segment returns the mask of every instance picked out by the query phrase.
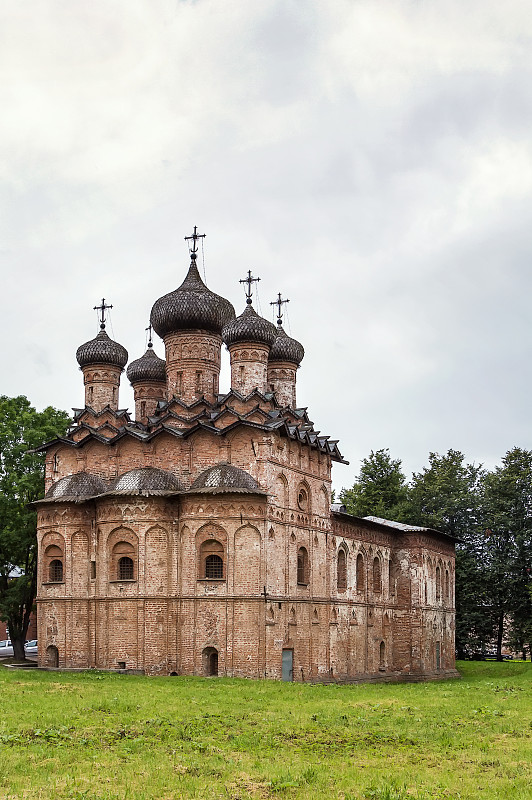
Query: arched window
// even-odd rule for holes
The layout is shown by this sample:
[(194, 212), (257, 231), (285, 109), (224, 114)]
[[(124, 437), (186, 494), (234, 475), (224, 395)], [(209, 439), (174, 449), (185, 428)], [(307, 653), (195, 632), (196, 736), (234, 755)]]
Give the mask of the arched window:
[(356, 577), (357, 591), (363, 592), (365, 588), (365, 573), (364, 560), (363, 556), (360, 552), (357, 556), (356, 565)]
[(381, 565), (379, 557), (375, 557), (373, 561), (373, 593), (380, 593), (382, 590), (382, 586)]
[(441, 571), (439, 566), (437, 566), (436, 569), (435, 577), (436, 589), (436, 602), (440, 602), (441, 600)]
[(50, 562), (49, 571), (49, 582), (63, 582), (63, 562), (59, 559), (54, 559)]
[(127, 580), (136, 580), (136, 554), (135, 547), (130, 542), (124, 541), (119, 541), (113, 546), (111, 556), (111, 580), (116, 580), (120, 581)]
[(200, 577), (204, 579), (224, 580), (224, 547), (218, 540), (210, 539), (202, 543), (200, 555)]
[(43, 580), (52, 583), (62, 583), (64, 579), (64, 560), (63, 549), (55, 543), (46, 547), (44, 554), (43, 576)]
[(309, 568), (308, 553), (305, 547), (300, 547), (297, 554), (297, 583), (301, 585), (308, 585), (309, 581)]
[(384, 671), (386, 667), (385, 660), (385, 645), (384, 641), (381, 641), (379, 649), (379, 669), (380, 671)]
[(309, 511), (309, 496), (308, 489), (304, 486), (300, 486), (298, 490), (297, 499), (297, 504), (300, 510), (305, 511)]
[(338, 552), (337, 559), (337, 590), (345, 590), (347, 587), (347, 562), (345, 549), (341, 547)]
[(446, 568), (445, 573), (445, 598), (448, 603), (450, 602), (450, 587), (449, 572)]
[(215, 554), (211, 554), (206, 557), (205, 562), (205, 577), (212, 579), (223, 579), (223, 560), (220, 556)]
[(127, 556), (124, 556), (118, 559), (118, 580), (133, 580), (134, 576), (134, 564), (133, 559)]

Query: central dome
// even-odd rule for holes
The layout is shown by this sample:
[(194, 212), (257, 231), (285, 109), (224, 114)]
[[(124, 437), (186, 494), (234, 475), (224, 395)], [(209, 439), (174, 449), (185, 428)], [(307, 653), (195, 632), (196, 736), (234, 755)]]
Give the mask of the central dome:
[(152, 308), (150, 320), (153, 327), (157, 334), (163, 338), (167, 334), (183, 330), (207, 330), (220, 334), (224, 325), (235, 317), (235, 312), (231, 303), (224, 298), (214, 293), (207, 288), (200, 277), (196, 264), (196, 254), (192, 252), (190, 268), (184, 281), (178, 289), (158, 299)]

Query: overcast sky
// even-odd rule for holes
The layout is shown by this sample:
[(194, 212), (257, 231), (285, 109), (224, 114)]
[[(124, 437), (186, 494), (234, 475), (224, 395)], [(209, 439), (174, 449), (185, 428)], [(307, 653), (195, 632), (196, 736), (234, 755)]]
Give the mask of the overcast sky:
[[(529, 0), (260, 0), (113, 0), (29, 0), (2, 4), (0, 25), (1, 269), (3, 279), (1, 393), (27, 395), (34, 405), (68, 409), (83, 403), (83, 384), (75, 359), (76, 347), (98, 333), (94, 306), (104, 297), (113, 304), (111, 333), (136, 359), (145, 351), (145, 329), (154, 300), (181, 284), (189, 264), (184, 238), (196, 224), (205, 233), (204, 262), (207, 284), (243, 311), (245, 294), (237, 281), (250, 269), (260, 277), (258, 310), (272, 320), (271, 302), (280, 290), (290, 300), (285, 328), (307, 349), (298, 377), (298, 398), (320, 431), (337, 439), (351, 466), (335, 466), (334, 486), (350, 486), (369, 450), (388, 447), (409, 474), (426, 466), (429, 451), (462, 450), (470, 461), (493, 466), (514, 445), (531, 448), (532, 329), (530, 325), (532, 230), (532, 9)], [(123, 377), (120, 405), (133, 408), (131, 388)], [(227, 364), (221, 389), (228, 389)]]

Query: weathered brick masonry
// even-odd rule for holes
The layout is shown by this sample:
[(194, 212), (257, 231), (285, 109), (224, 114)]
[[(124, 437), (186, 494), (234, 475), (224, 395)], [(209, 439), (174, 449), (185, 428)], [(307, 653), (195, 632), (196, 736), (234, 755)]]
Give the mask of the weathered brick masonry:
[[(38, 609), (39, 664), (49, 666), (140, 670), (148, 674), (214, 674), (307, 681), (414, 680), (454, 675), (454, 544), (444, 533), (371, 518), (354, 518), (330, 503), (332, 461), (342, 461), (336, 442), (316, 432), (305, 410), (296, 406), (296, 372), (305, 352), (300, 344), (254, 312), (250, 300), (238, 318), (229, 302), (209, 291), (197, 273), (195, 248), (183, 286), (155, 302), (150, 322), (165, 344), (165, 359), (158, 358), (151, 348), (127, 368), (135, 394), (135, 422), (118, 406), (119, 377), (127, 362), (127, 352), (105, 334), (104, 305), (99, 336), (78, 348), (77, 357), (85, 379), (85, 408), (75, 410), (75, 423), (67, 437), (46, 444), (46, 498), (37, 504), (39, 548)], [(230, 350), (232, 389), (219, 394), (220, 353), (223, 340)]]

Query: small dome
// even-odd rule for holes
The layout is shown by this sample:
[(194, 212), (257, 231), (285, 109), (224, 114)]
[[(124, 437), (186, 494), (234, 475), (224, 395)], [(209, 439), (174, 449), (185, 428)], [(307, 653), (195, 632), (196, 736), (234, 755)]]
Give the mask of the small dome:
[(129, 381), (133, 384), (145, 381), (166, 383), (166, 362), (157, 356), (151, 347), (149, 346), (144, 355), (140, 358), (134, 361), (128, 366), (126, 374)]
[(288, 361), (299, 365), (303, 358), (305, 352), (303, 346), (296, 340), (288, 336), (280, 324), (278, 325), (276, 338), (269, 355), (269, 361)]
[(227, 346), (241, 342), (254, 342), (263, 344), (271, 347), (277, 334), (275, 326), (265, 319), (257, 314), (251, 305), (247, 305), (244, 311), (241, 315), (224, 326), (222, 333), (223, 340)]
[(212, 489), (220, 489), (237, 490), (242, 489), (256, 491), (260, 491), (259, 485), (251, 475), (241, 469), (225, 463), (221, 463), (210, 468), (201, 473), (192, 484), (191, 490)]
[(96, 337), (78, 347), (76, 354), (76, 358), (81, 368), (93, 364), (109, 364), (123, 369), (128, 359), (128, 354), (126, 349), (121, 345), (114, 341), (107, 335), (106, 331), (102, 328)]
[(217, 333), (221, 333), (223, 326), (235, 316), (234, 308), (228, 300), (214, 293), (207, 288), (200, 277), (196, 264), (195, 253), (191, 253), (192, 261), (187, 275), (181, 286), (174, 291), (158, 299), (153, 306), (150, 319), (153, 328), (161, 338), (169, 333), (182, 330), (204, 329)]
[(112, 485), (111, 491), (121, 492), (135, 494), (148, 494), (153, 491), (155, 492), (166, 491), (182, 491), (183, 488), (179, 480), (174, 474), (164, 470), (152, 467), (143, 467), (131, 470), (123, 474), (116, 479)]
[(52, 485), (46, 494), (46, 499), (80, 499), (101, 494), (107, 491), (108, 487), (107, 483), (99, 476), (90, 474), (86, 472), (79, 472), (60, 479)]

